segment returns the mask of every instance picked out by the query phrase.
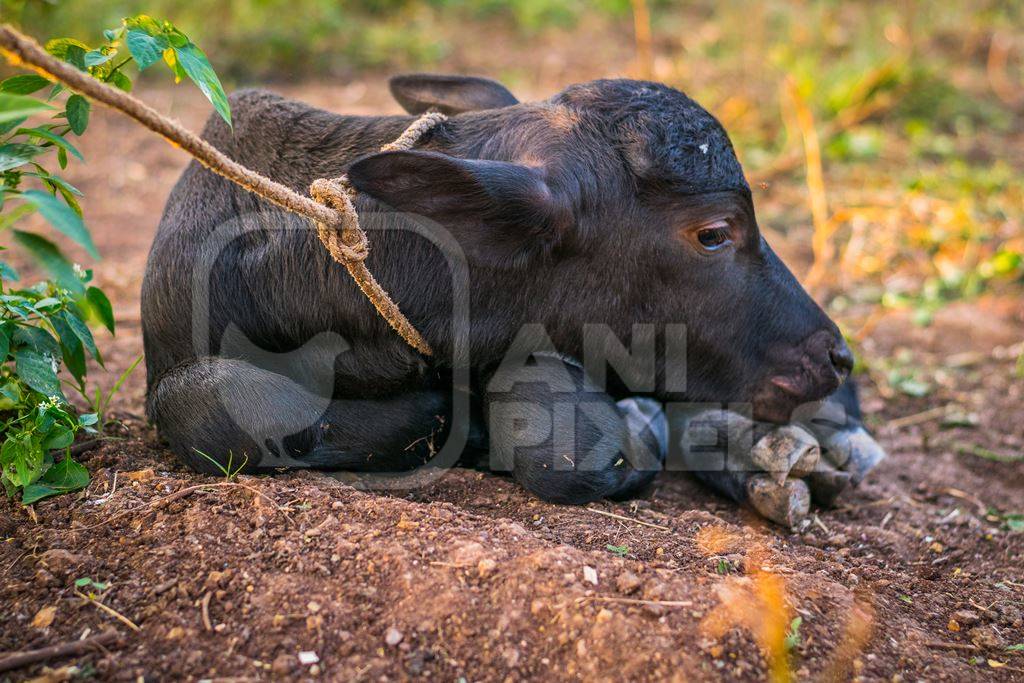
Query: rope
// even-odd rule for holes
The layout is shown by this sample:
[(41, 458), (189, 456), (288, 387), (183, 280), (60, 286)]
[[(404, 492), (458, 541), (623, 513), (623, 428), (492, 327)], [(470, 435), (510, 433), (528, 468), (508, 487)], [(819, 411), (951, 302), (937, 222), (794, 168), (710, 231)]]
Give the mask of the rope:
[[(368, 238), (361, 227), (352, 201), (355, 193), (344, 176), (334, 179), (317, 179), (310, 187), (311, 199), (236, 162), (176, 121), (164, 116), (131, 95), (95, 79), (88, 74), (51, 56), (34, 40), (6, 24), (0, 27), (0, 52), (12, 66), (28, 66), (46, 78), (60, 82), (73, 90), (123, 113), (162, 137), (173, 146), (181, 148), (208, 169), (282, 208), (314, 221), (319, 239), (335, 261), (344, 265), (363, 293), (387, 322), (411, 346), (425, 355), (432, 355), (432, 349), (373, 276), (363, 263), (369, 252)], [(381, 151), (397, 151), (411, 149), (426, 132), (447, 118), (441, 113), (428, 112), (414, 122), (393, 142), (382, 147)]]

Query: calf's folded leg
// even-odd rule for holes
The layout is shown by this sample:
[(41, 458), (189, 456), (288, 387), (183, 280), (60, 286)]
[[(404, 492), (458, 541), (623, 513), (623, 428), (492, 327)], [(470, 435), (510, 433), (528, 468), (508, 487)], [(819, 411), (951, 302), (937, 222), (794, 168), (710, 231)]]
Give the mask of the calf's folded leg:
[(291, 378), (238, 359), (208, 357), (181, 364), (162, 376), (149, 393), (148, 413), (173, 451), (195, 470), (215, 474), (230, 466), (245, 472), (271, 471), (283, 468), (307, 468), (357, 470), (399, 470), (415, 467), (445, 442), (451, 402), (442, 392), (426, 389), (370, 400), (341, 400), (319, 395)]

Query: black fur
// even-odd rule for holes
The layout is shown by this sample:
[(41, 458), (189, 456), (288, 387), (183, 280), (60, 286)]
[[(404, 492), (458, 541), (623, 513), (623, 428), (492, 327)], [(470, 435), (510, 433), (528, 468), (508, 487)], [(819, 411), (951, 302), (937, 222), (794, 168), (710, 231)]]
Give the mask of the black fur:
[[(837, 387), (845, 371), (834, 368), (835, 350), (843, 346), (838, 331), (763, 241), (757, 228), (750, 192), (725, 131), (714, 118), (686, 96), (664, 85), (621, 79), (571, 86), (545, 102), (520, 103), (494, 82), (429, 77), (395, 82), (393, 92), (413, 112), (435, 107), (458, 113), (427, 135), (415, 151), (377, 153), (413, 120), (411, 116), (361, 117), (332, 114), (258, 90), (232, 96), (234, 130), (212, 116), (204, 138), (241, 163), (303, 193), (315, 178), (348, 174), (359, 193), (356, 205), (372, 244), (367, 266), (437, 352), (426, 359), (402, 342), (320, 244), (311, 226), (192, 163), (174, 188), (150, 254), (141, 298), (148, 386), (147, 413), (176, 452), (198, 470), (243, 454), (249, 471), (308, 466), (330, 469), (399, 469), (423, 463), (449, 433), (457, 334), (467, 335), (475, 415), (485, 414), (489, 403), (509, 398), (488, 394), (487, 381), (523, 325), (540, 324), (561, 355), (583, 357), (583, 324), (601, 324), (627, 344), (637, 323), (656, 326), (661, 350), (665, 324), (687, 324), (687, 386), (682, 392), (669, 386), (663, 360), (652, 388), (638, 392), (613, 372), (606, 393), (588, 395), (607, 407), (633, 394), (692, 401), (749, 401), (764, 419), (784, 421), (798, 404), (823, 398)], [(542, 463), (558, 454), (526, 456), (511, 469), (522, 483), (549, 499), (572, 502), (633, 491), (650, 477), (618, 468), (623, 434), (606, 444), (596, 474), (546, 474)], [(735, 247), (718, 256), (700, 252), (685, 231), (720, 216), (734, 225)], [(427, 217), (424, 234), (394, 228), (409, 222), (391, 214), (395, 210)], [(486, 433), (476, 420), (469, 445), (486, 449)], [(780, 392), (771, 377), (790, 376), (799, 392)], [(453, 318), (453, 303), (468, 299), (468, 321)], [(459, 284), (460, 255), (464, 254), (468, 284)]]

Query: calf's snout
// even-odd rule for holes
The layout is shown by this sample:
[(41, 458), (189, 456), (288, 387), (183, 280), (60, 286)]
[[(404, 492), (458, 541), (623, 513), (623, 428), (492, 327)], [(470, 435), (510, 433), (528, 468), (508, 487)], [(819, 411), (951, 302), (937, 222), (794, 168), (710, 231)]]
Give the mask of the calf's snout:
[(839, 377), (840, 384), (847, 378), (852, 371), (855, 361), (852, 351), (844, 339), (839, 335), (829, 352), (829, 358), (835, 371)]
[(854, 355), (837, 329), (832, 327), (816, 331), (801, 342), (781, 352), (770, 364), (772, 368), (765, 386), (755, 395), (754, 404), (755, 417), (772, 422), (786, 422), (795, 410), (802, 405), (820, 401), (836, 390), (848, 377), (854, 366)]

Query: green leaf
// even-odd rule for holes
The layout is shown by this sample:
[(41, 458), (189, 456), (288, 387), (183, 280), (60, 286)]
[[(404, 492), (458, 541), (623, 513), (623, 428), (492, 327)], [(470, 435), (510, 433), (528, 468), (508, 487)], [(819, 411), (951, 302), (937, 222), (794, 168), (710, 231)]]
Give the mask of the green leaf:
[(99, 591), (103, 591), (107, 589), (109, 584), (104, 582), (97, 582), (88, 577), (87, 577), (77, 579), (74, 583), (75, 586), (79, 588), (86, 587), (94, 588)]
[(84, 385), (84, 381), (87, 371), (84, 346), (81, 341), (61, 314), (50, 318), (50, 322), (56, 331), (60, 339), (61, 349), (65, 367), (71, 374), (80, 386)]
[(4, 363), (10, 350), (10, 338), (6, 326), (0, 326), (0, 363)]
[(67, 99), (66, 106), (67, 119), (72, 131), (77, 135), (81, 135), (86, 129), (88, 124), (91, 106), (89, 101), (80, 95), (74, 94)]
[(115, 331), (115, 321), (111, 303), (103, 291), (96, 286), (90, 286), (86, 291), (86, 298), (93, 311), (97, 316), (105, 327), (113, 334)]
[(55, 108), (32, 97), (7, 93), (0, 93), (0, 123), (30, 116), (37, 113), (47, 111), (51, 111)]
[(175, 78), (175, 83), (178, 83), (188, 76), (185, 72), (176, 56), (176, 52), (172, 49), (168, 49), (163, 56), (165, 61), (173, 73)]
[(84, 56), (84, 63), (86, 67), (92, 67), (101, 65), (109, 61), (116, 54), (116, 50), (112, 49), (105, 53), (102, 49), (99, 48), (86, 52)]
[(63, 347), (63, 357), (64, 365), (67, 370), (77, 382), (80, 387), (84, 386), (87, 370), (85, 352), (81, 343), (77, 343), (73, 348)]
[(4, 231), (13, 224), (29, 215), (31, 213), (35, 212), (36, 208), (30, 204), (24, 204), (4, 213), (0, 213), (0, 232)]
[(23, 199), (35, 205), (40, 214), (45, 218), (58, 230), (86, 249), (92, 257), (98, 259), (99, 255), (91, 237), (81, 218), (71, 208), (64, 204), (48, 193), (38, 190), (29, 190), (20, 195)]
[(124, 18), (123, 22), (126, 27), (139, 29), (144, 32), (152, 36), (162, 34), (164, 30), (160, 22), (145, 14), (140, 14), (135, 16)]
[(788, 633), (786, 634), (784, 642), (785, 649), (788, 651), (794, 649), (802, 644), (802, 637), (800, 633), (800, 629), (803, 621), (802, 617), (798, 616), (791, 621)]
[(183, 70), (211, 102), (216, 110), (228, 125), (232, 125), (230, 106), (224, 90), (217, 76), (204, 53), (190, 41), (185, 46), (173, 48), (178, 62)]
[(94, 341), (92, 334), (85, 323), (77, 316), (67, 311), (63, 311), (61, 316), (81, 342), (90, 355), (102, 365), (102, 360)]
[(131, 92), (132, 88), (132, 82), (122, 71), (118, 70), (111, 73), (108, 80), (116, 87), (125, 92)]
[(69, 456), (51, 466), (35, 484), (25, 487), (22, 498), (22, 503), (28, 505), (47, 497), (80, 490), (86, 487), (89, 482), (89, 474), (87, 469)]
[(29, 387), (49, 397), (55, 396), (63, 397), (53, 360), (51, 356), (27, 347), (22, 347), (15, 351), (16, 368), (19, 376)]
[(62, 148), (74, 156), (82, 162), (84, 159), (79, 151), (69, 142), (61, 136), (54, 133), (48, 129), (41, 126), (29, 129), (23, 128), (18, 130), (16, 134), (22, 134), (46, 140), (59, 148)]
[(0, 123), (0, 135), (5, 135), (25, 122), (26, 117), (21, 117)]
[(25, 143), (9, 143), (0, 146), (0, 172), (12, 169), (30, 162), (35, 156), (45, 151), (44, 149), (38, 146)]
[(0, 91), (21, 95), (28, 95), (50, 85), (51, 81), (37, 74), (25, 74), (8, 78), (0, 83)]
[(164, 50), (169, 47), (166, 37), (160, 34), (152, 35), (138, 28), (128, 28), (126, 35), (125, 42), (131, 55), (137, 64), (140, 70), (144, 70), (161, 59)]
[(32, 172), (24, 172), (24, 175), (36, 177), (46, 182), (61, 188), (71, 194), (79, 196), (84, 196), (81, 191), (62, 178), (49, 174), (46, 169), (36, 163), (32, 163), (39, 171), (38, 173)]
[(49, 331), (40, 327), (26, 326), (17, 326), (12, 335), (13, 343), (15, 347), (20, 347), (25, 346), (40, 353), (43, 353), (53, 358), (59, 356), (60, 352), (60, 346), (57, 340), (51, 335)]
[(86, 70), (85, 58), (85, 54), (90, 51), (89, 46), (77, 40), (69, 38), (62, 38), (52, 40), (46, 43), (45, 47), (46, 51), (57, 58), (70, 63), (81, 70)]
[(36, 480), (42, 472), (45, 453), (30, 433), (23, 433), (7, 438), (0, 450), (0, 464), (3, 468), (4, 475), (8, 478), (17, 486), (27, 486)]
[(35, 260), (62, 286), (79, 295), (83, 293), (84, 287), (80, 279), (75, 273), (71, 264), (64, 256), (56, 245), (45, 238), (35, 234), (14, 229), (13, 234), (16, 242), (30, 253)]
[(20, 383), (15, 380), (11, 380), (0, 386), (0, 409), (9, 410), (19, 405), (22, 401), (23, 396)]
[(49, 308), (58, 307), (61, 305), (61, 301), (55, 297), (46, 297), (35, 302), (34, 307), (38, 310), (43, 310)]
[(44, 450), (56, 450), (65, 448), (71, 445), (74, 439), (74, 431), (66, 426), (59, 424), (55, 424), (46, 435), (43, 440), (41, 445)]
[(39, 177), (46, 187), (54, 194), (59, 194), (74, 212), (81, 217), (83, 213), (79, 204), (75, 197), (75, 193), (81, 194), (78, 190), (58, 177), (41, 174), (23, 172), (25, 175)]
[(0, 278), (16, 281), (20, 279), (20, 276), (14, 268), (5, 262), (0, 262)]

